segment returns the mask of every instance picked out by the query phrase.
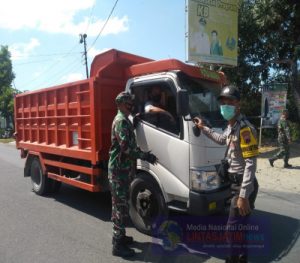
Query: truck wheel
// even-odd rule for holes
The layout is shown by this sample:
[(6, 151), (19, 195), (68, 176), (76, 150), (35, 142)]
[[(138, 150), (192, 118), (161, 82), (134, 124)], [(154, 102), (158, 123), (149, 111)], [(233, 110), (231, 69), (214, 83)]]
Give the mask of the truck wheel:
[(168, 209), (165, 203), (165, 201), (160, 189), (156, 183), (144, 174), (139, 174), (137, 178), (132, 182), (130, 192), (130, 209), (129, 211), (131, 219), (135, 227), (141, 232), (148, 235), (155, 235), (155, 231), (157, 227), (157, 220), (160, 220), (168, 215)]
[(34, 158), (31, 163), (30, 171), (33, 190), (36, 194), (40, 195), (44, 195), (47, 191), (49, 187), (49, 180), (43, 173), (43, 171), (40, 162), (38, 158)]

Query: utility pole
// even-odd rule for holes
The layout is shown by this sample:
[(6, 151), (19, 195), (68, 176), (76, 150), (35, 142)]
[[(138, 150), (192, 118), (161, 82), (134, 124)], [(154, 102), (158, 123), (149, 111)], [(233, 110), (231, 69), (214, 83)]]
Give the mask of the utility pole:
[(89, 78), (88, 69), (87, 61), (87, 57), (86, 42), (87, 34), (80, 34), (79, 37), (80, 35), (80, 39), (79, 43), (82, 44), (83, 42), (84, 46), (84, 54), (83, 52), (85, 61), (86, 73), (86, 77)]

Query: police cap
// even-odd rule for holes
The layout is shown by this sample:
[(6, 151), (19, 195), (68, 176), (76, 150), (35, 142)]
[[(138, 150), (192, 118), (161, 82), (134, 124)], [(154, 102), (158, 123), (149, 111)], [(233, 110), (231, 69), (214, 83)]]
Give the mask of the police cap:
[(129, 102), (127, 103), (132, 103), (133, 99), (133, 96), (127, 92), (122, 91), (124, 92), (119, 93), (115, 99), (116, 104), (119, 105), (119, 104)]
[(223, 87), (219, 96), (218, 99), (219, 101), (222, 98), (227, 98), (237, 100), (239, 101), (240, 99), (240, 93), (237, 87), (236, 87), (232, 85), (228, 85), (228, 86)]

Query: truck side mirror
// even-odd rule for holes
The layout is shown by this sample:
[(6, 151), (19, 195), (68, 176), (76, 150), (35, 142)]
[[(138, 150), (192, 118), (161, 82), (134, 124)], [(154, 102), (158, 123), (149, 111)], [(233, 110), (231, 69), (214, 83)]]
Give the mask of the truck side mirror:
[(177, 115), (180, 116), (185, 116), (189, 114), (189, 96), (187, 90), (179, 90), (177, 93)]

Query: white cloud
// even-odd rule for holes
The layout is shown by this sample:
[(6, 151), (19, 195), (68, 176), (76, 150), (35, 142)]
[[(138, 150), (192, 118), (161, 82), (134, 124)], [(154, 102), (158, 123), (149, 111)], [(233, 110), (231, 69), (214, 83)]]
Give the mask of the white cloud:
[(39, 40), (35, 38), (31, 38), (29, 42), (27, 43), (16, 43), (9, 46), (9, 50), (11, 53), (11, 57), (13, 61), (24, 59), (28, 58), (28, 57), (31, 53), (36, 47), (40, 46), (40, 44)]
[[(118, 34), (119, 32), (123, 32), (128, 30), (128, 17), (126, 16), (121, 17), (123, 18), (113, 17), (111, 18), (107, 24), (105, 28), (101, 34), (103, 36), (111, 34)], [(102, 28), (105, 22), (105, 20), (98, 20), (89, 25), (88, 35), (95, 36), (97, 36)]]
[[(9, 0), (2, 3), (0, 11), (0, 28), (10, 29), (10, 30), (33, 29), (46, 32), (55, 33), (61, 33), (73, 35), (77, 35), (85, 31), (89, 22), (89, 10), (93, 7), (95, 0), (32, 0), (28, 0), (24, 1), (20, 0)], [(117, 17), (112, 17), (106, 27), (102, 35), (113, 34), (128, 30), (128, 19), (126, 15), (121, 18)], [(94, 17), (93, 18), (89, 25), (88, 36), (97, 36), (100, 30), (104, 24), (106, 19), (101, 19)], [(87, 16), (80, 19), (76, 19), (81, 11), (87, 11)]]
[(91, 60), (94, 59), (95, 56), (108, 50), (110, 49), (106, 48), (99, 50), (101, 49), (97, 49), (93, 47), (91, 48), (90, 48), (88, 52), (88, 56)]
[(41, 76), (42, 72), (40, 71), (35, 72), (33, 74), (33, 78), (37, 78)]
[(81, 80), (85, 78), (82, 73), (69, 73), (69, 74), (63, 77), (62, 78), (62, 82), (64, 83), (76, 81)]

